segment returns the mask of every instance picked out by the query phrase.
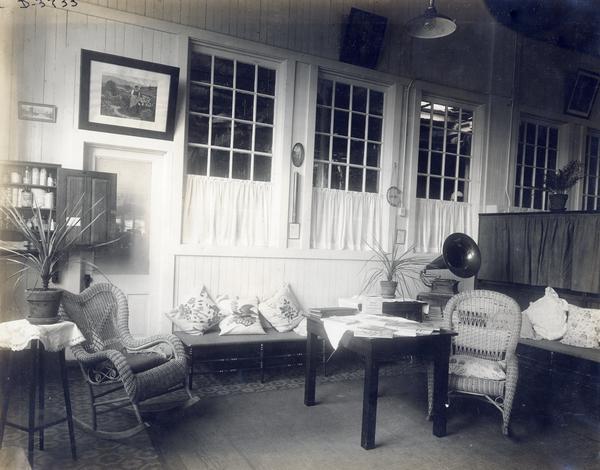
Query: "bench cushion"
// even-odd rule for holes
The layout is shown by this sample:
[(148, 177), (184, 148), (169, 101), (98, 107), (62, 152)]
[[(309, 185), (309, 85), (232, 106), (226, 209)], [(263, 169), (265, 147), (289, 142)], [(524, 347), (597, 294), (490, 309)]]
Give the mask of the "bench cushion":
[(292, 331), (283, 333), (268, 329), (265, 334), (251, 335), (245, 335), (241, 334), (225, 336), (219, 335), (219, 332), (208, 332), (203, 335), (193, 335), (180, 331), (173, 332), (180, 338), (186, 347), (209, 347), (221, 345), (233, 345), (260, 344), (282, 342), (305, 342), (306, 338)]

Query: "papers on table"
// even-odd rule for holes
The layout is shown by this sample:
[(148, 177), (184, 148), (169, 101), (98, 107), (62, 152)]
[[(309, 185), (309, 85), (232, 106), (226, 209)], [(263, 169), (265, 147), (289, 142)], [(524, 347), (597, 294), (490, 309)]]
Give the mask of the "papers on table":
[(434, 327), (400, 317), (381, 315), (365, 314), (361, 313), (355, 315), (335, 317), (323, 319), (324, 328), (331, 344), (336, 350), (339, 345), (339, 342), (346, 331), (350, 331), (357, 337), (383, 338), (406, 337), (415, 337), (421, 335), (427, 335), (439, 330)]

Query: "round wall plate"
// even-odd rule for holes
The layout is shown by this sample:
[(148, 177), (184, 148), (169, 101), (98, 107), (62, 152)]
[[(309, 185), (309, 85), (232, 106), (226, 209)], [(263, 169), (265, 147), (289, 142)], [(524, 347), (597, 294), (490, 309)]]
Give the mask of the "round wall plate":
[(295, 143), (292, 149), (292, 155), (291, 153), (292, 162), (295, 167), (299, 167), (303, 164), (305, 153), (303, 145), (299, 142)]
[(401, 191), (398, 187), (394, 186), (392, 186), (387, 190), (386, 195), (386, 197), (389, 204), (394, 207), (398, 207), (401, 203)]

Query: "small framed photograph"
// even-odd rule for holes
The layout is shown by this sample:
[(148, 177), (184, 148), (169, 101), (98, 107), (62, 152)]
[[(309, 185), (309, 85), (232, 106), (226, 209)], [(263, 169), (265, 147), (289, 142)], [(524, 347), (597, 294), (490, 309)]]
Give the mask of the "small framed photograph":
[(594, 104), (600, 83), (600, 75), (590, 71), (579, 69), (574, 84), (568, 97), (565, 113), (571, 115), (586, 119), (589, 118)]
[(52, 123), (56, 122), (57, 114), (57, 107), (53, 105), (42, 104), (18, 101), (18, 119), (25, 120), (48, 122)]
[(101, 132), (114, 133), (169, 140), (173, 140), (179, 71), (177, 67), (170, 66), (82, 49), (81, 60), (79, 128)]

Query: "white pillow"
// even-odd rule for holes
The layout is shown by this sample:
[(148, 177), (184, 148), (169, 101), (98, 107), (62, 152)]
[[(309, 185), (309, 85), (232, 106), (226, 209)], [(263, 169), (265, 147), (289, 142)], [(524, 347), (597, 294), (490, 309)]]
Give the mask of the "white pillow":
[(302, 319), (299, 323), (293, 330), (296, 333), (301, 336), (306, 337), (307, 337), (307, 322), (306, 318), (302, 318)]
[(542, 339), (555, 340), (562, 338), (565, 334), (567, 330), (567, 316), (568, 304), (564, 299), (560, 299), (557, 293), (551, 287), (547, 287), (543, 297), (530, 304), (525, 311), (531, 322), (534, 330)]
[(522, 319), (520, 337), (528, 339), (539, 339), (534, 330), (531, 322), (526, 312), (522, 312)]
[(299, 324), (303, 317), (301, 308), (289, 285), (286, 282), (271, 298), (259, 303), (258, 307), (259, 311), (268, 322), (279, 332), (287, 332), (292, 330)]
[(266, 334), (258, 318), (257, 297), (245, 298), (221, 296), (217, 298), (217, 304), (224, 316), (219, 324), (220, 330), (220, 335), (251, 334)]
[(600, 309), (583, 308), (569, 304), (569, 310), (567, 324), (567, 331), (561, 342), (568, 345), (591, 348), (598, 348), (600, 339)]
[(452, 355), (449, 360), (449, 373), (456, 375), (470, 377), (474, 377), (482, 379), (497, 380), (506, 380), (505, 366), (503, 362), (490, 360), (464, 355)]
[(218, 307), (210, 297), (205, 287), (203, 286), (199, 295), (191, 297), (184, 303), (166, 314), (167, 317), (181, 330), (191, 334), (201, 335), (212, 328), (218, 325), (222, 317)]

